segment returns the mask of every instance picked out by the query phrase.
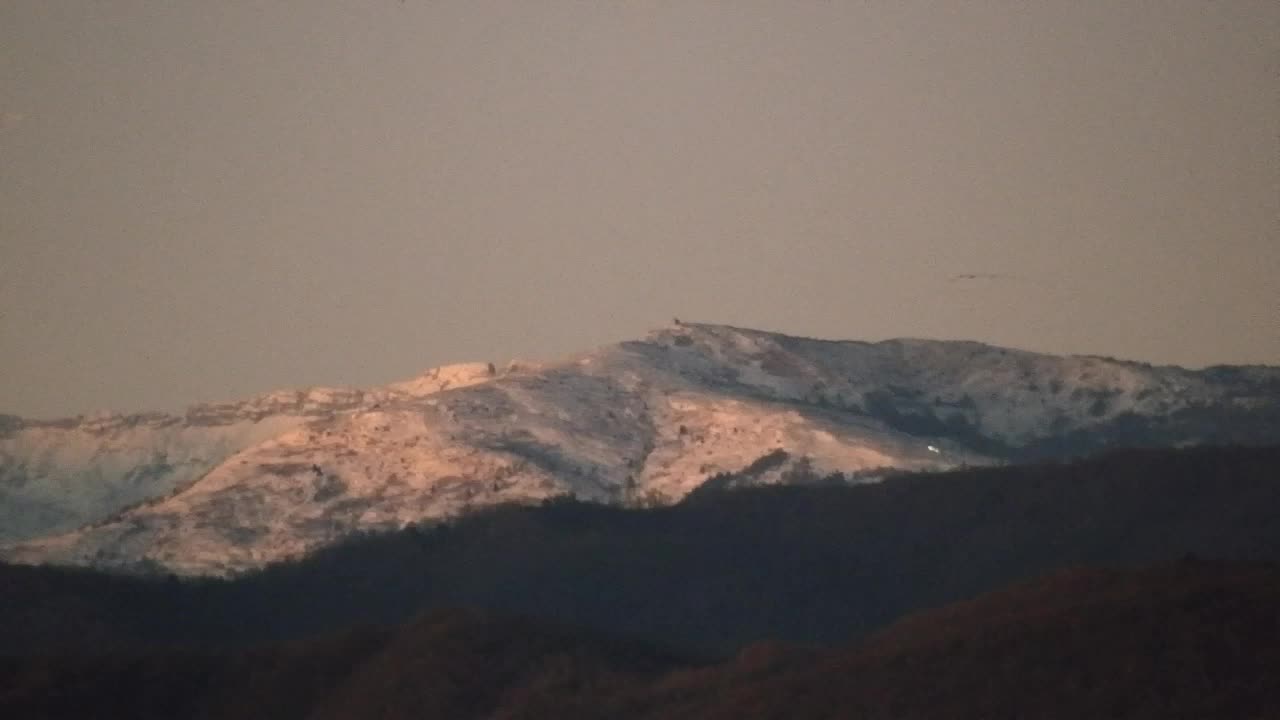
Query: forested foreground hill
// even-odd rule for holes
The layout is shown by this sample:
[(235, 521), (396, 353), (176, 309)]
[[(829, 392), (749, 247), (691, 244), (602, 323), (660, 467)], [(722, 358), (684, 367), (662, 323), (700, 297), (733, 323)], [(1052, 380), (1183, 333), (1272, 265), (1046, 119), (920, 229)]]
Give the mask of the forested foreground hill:
[(1174, 561), (1185, 556), (1265, 562), (1280, 559), (1280, 447), (1120, 451), (1086, 461), (899, 476), (873, 485), (764, 487), (698, 492), (677, 506), (638, 511), (562, 500), (535, 507), (498, 507), (441, 526), (363, 537), (290, 564), (277, 565), (233, 580), (189, 580), (111, 576), (85, 570), (0, 566), (0, 653), (12, 656), (54, 652), (95, 653), (172, 646), (199, 649), (242, 647), (336, 632), (361, 624), (396, 625), (432, 608), (463, 607), (536, 616), (700, 653), (727, 654), (761, 639), (832, 646), (865, 636), (911, 611), (943, 605), (1072, 565), (1133, 566)]
[(436, 611), (395, 630), (359, 630), (308, 642), (217, 654), (160, 653), (91, 658), (0, 660), (0, 709), (7, 718), (95, 717), (102, 718), (504, 718), (601, 719), (903, 718), (1082, 717), (1169, 718), (1275, 717), (1280, 711), (1280, 572), (1276, 567), (1187, 561), (1151, 570), (1070, 570), (959, 604), (909, 617), (866, 641), (828, 650), (806, 650), (777, 645), (755, 645), (717, 664), (552, 624), (470, 611)]
[(738, 719), (800, 717), (813, 719), (936, 718), (1255, 718), (1280, 716), (1280, 612), (1280, 575), (1275, 566), (1251, 567), (1185, 561), (1174, 566), (1140, 571), (1068, 570), (966, 602), (909, 617), (861, 644), (804, 658), (778, 651), (718, 668), (675, 674), (658, 683), (643, 718)]

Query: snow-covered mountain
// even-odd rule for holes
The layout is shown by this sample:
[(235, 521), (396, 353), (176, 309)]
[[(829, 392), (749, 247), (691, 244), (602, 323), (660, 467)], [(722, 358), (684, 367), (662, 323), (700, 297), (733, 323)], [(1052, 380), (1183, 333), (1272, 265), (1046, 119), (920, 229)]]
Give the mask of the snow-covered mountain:
[(103, 519), (124, 508), (168, 493), (193, 481), (235, 453), (315, 420), (489, 379), (494, 371), (484, 364), (466, 364), (433, 369), (412, 380), (369, 391), (327, 388), (275, 392), (238, 402), (194, 405), (181, 415), (154, 413), (125, 415), (111, 414), (43, 421), (0, 415), (0, 542), (19, 540), (47, 533), (71, 530)]
[[(189, 413), (184, 417), (152, 416), (43, 423), (9, 422), (0, 445), (5, 523), (28, 507), (51, 508), (46, 515), (62, 525), (30, 521), (24, 534), (66, 527), (77, 518), (94, 524), (9, 547), (5, 556), (17, 561), (161, 567), (180, 573), (223, 573), (293, 557), (357, 530), (392, 528), (498, 502), (529, 501), (565, 494), (619, 504), (678, 500), (715, 473), (741, 470), (765, 454), (782, 448), (820, 473), (888, 468), (928, 469), (1026, 458), (1070, 456), (1115, 444), (1182, 444), (1202, 442), (1280, 442), (1280, 368), (1224, 367), (1195, 371), (1093, 357), (1057, 357), (966, 342), (895, 340), (876, 343), (821, 341), (722, 326), (675, 324), (647, 336), (547, 365), (457, 365), (381, 389), (286, 393)], [(776, 481), (787, 469), (779, 466), (761, 480)]]

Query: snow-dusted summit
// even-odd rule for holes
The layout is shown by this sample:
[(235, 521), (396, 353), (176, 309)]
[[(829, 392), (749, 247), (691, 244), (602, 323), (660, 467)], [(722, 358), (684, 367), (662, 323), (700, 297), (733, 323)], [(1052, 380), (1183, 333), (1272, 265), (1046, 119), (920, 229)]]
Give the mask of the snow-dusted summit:
[[(9, 560), (118, 566), (159, 566), (180, 573), (223, 573), (296, 556), (357, 530), (393, 528), (498, 502), (535, 500), (563, 494), (616, 503), (676, 501), (715, 473), (740, 470), (776, 448), (805, 460), (818, 472), (943, 467), (1037, 457), (1063, 457), (1112, 445), (1280, 441), (1280, 368), (1222, 367), (1199, 371), (1090, 357), (1057, 357), (966, 342), (895, 340), (876, 343), (821, 341), (722, 326), (676, 324), (638, 341), (609, 346), (552, 365), (453, 365), (386, 388), (277, 393), (241, 403), (195, 408), (184, 417), (156, 415), (38, 423), (11, 420), (0, 431), (0, 513), (13, 538), (93, 520), (73, 532), (29, 540), (5, 551)], [(30, 507), (46, 513), (25, 525), (9, 524)]]
[(103, 414), (56, 420), (28, 420), (0, 414), (0, 543), (79, 527), (142, 501), (167, 494), (203, 475), (232, 454), (312, 421), (491, 379), (495, 370), (482, 362), (434, 368), (411, 380), (369, 391), (339, 388), (314, 388), (298, 391), (277, 391), (238, 402), (194, 405), (184, 413)]

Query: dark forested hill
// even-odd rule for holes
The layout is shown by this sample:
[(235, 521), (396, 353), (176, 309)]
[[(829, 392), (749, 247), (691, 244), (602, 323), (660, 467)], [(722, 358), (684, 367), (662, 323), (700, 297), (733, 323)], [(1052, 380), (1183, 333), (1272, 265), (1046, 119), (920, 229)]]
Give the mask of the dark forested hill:
[(1259, 718), (1280, 716), (1280, 687), (1274, 680), (1280, 672), (1280, 573), (1274, 568), (1191, 562), (1141, 571), (1070, 570), (952, 606), (910, 617), (861, 644), (820, 654), (807, 661), (781, 662), (775, 669), (753, 676), (741, 670), (741, 664), (677, 673), (660, 684), (646, 717), (702, 720), (804, 717), (809, 719), (948, 718)]
[(62, 569), (0, 566), (0, 652), (11, 655), (56, 651), (95, 652), (172, 645), (200, 648), (239, 647), (337, 631), (358, 624), (396, 625), (429, 608), (462, 606), (543, 617), (699, 652), (728, 653), (759, 639), (830, 645), (862, 637), (913, 610), (939, 606), (1074, 564), (1132, 566), (1188, 556), (1263, 561), (1280, 559), (1280, 448), (1118, 451), (1087, 461), (903, 476), (863, 486), (768, 487), (701, 493), (674, 507), (631, 510), (561, 500), (538, 507), (499, 507), (438, 527), (360, 538), (292, 564), (280, 565), (230, 581), (116, 577)]
[(701, 663), (644, 645), (547, 623), (470, 611), (435, 611), (394, 630), (360, 630), (304, 642), (224, 653), (158, 652), (105, 657), (0, 660), (0, 710), (6, 718), (393, 718), (610, 720), (802, 718), (828, 719), (1037, 717), (1214, 718), (1275, 717), (1280, 711), (1280, 613), (1280, 572), (1276, 567), (1186, 561), (1150, 570), (1069, 570), (952, 606), (912, 616), (861, 643), (819, 651), (757, 644), (718, 664)]

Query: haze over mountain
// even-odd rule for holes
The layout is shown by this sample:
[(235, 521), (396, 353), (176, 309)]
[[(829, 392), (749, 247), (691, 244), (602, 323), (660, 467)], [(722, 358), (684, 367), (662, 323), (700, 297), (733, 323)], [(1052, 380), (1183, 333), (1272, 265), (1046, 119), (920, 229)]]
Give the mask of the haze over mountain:
[[(1196, 371), (1095, 357), (1057, 357), (973, 343), (903, 339), (875, 343), (822, 341), (724, 326), (676, 323), (641, 340), (604, 347), (554, 364), (473, 364), (433, 370), (414, 380), (369, 390), (320, 389), (272, 394), (243, 402), (193, 408), (184, 415), (113, 416), (50, 422), (7, 421), (1, 446), (4, 525), (11, 540), (27, 540), (5, 552), (12, 560), (125, 567), (147, 565), (184, 573), (224, 573), (296, 556), (356, 531), (395, 528), (501, 502), (529, 502), (564, 494), (607, 503), (648, 504), (676, 501), (717, 473), (739, 471), (770, 451), (784, 450), (788, 459), (765, 469), (753, 482), (779, 482), (797, 462), (816, 475), (839, 471), (873, 480), (883, 469), (933, 469), (1043, 457), (1067, 457), (1115, 445), (1174, 445), (1209, 442), (1265, 443), (1280, 438), (1280, 368), (1222, 367)], [(91, 524), (61, 535), (36, 537), (83, 523)]]
[(30, 417), (56, 417), (101, 408), (174, 411), (189, 402), (244, 397), (280, 387), (325, 384), (371, 385), (456, 360), (559, 355), (638, 335), (671, 313), (828, 338), (966, 337), (1053, 353), (1089, 352), (1181, 364), (1280, 363), (1280, 239), (1275, 89), (1280, 7), (1274, 0), (1025, 3), (1012, 0), (947, 5), (878, 2), (584, 3), (574, 0), (462, 2), (310, 0), (304, 9), (288, 4), (120, 1), (109, 3), (0, 2), (0, 344), (5, 350), (0, 409)]

